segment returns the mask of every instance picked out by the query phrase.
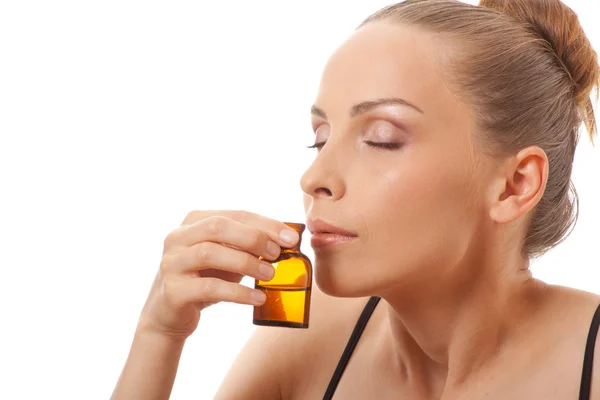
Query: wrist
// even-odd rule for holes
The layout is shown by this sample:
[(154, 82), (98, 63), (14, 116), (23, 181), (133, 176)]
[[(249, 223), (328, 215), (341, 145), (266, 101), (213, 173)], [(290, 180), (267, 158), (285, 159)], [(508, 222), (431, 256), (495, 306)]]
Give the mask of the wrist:
[(156, 346), (161, 344), (171, 346), (183, 346), (189, 335), (181, 333), (172, 332), (168, 332), (147, 324), (139, 323), (134, 335), (134, 341), (153, 342)]

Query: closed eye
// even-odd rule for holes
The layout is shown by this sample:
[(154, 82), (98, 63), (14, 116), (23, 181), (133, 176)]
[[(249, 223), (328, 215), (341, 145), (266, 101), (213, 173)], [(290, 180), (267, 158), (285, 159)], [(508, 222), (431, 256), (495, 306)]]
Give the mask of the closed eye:
[[(393, 150), (399, 149), (402, 145), (401, 143), (379, 142), (369, 141), (365, 141), (363, 142), (372, 147)], [(316, 149), (320, 150), (325, 144), (326, 142), (324, 141), (322, 142), (316, 142), (312, 145), (306, 147), (312, 149)]]
[(364, 141), (366, 144), (373, 147), (386, 149), (393, 150), (399, 149), (402, 145), (401, 143), (389, 142), (380, 142), (368, 141)]
[(324, 142), (316, 142), (312, 145), (307, 146), (307, 148), (312, 149), (320, 149), (324, 146), (326, 142), (322, 141)]

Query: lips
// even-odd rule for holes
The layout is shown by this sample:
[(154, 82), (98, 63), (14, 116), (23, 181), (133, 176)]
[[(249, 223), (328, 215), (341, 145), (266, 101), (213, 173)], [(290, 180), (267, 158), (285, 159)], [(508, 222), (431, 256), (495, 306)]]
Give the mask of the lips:
[(355, 233), (336, 226), (325, 222), (319, 219), (307, 220), (307, 226), (312, 235), (311, 240), (311, 244), (313, 248), (321, 248), (327, 246), (346, 243), (355, 239), (359, 236)]
[(322, 220), (318, 219), (308, 220), (307, 225), (308, 230), (313, 234), (335, 234), (348, 237), (357, 237), (358, 235), (352, 232), (343, 229), (334, 225), (327, 223)]

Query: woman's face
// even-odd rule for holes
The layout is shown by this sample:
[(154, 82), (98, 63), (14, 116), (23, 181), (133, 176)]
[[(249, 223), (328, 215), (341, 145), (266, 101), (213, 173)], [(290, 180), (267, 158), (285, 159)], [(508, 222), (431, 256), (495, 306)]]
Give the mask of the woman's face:
[(471, 110), (450, 92), (440, 72), (444, 67), (436, 53), (444, 47), (434, 36), (414, 28), (384, 23), (372, 23), (359, 29), (333, 54), (325, 67), (312, 114), (316, 143), (324, 143), (301, 180), (308, 221), (318, 219), (357, 234), (357, 238), (343, 243), (315, 248), (315, 279), (321, 290), (331, 295), (354, 297), (385, 293), (398, 287), (417, 288), (419, 283), (453, 279), (454, 267), (465, 257), (484, 215), (483, 203), (479, 196), (482, 173), (473, 151), (474, 121)]

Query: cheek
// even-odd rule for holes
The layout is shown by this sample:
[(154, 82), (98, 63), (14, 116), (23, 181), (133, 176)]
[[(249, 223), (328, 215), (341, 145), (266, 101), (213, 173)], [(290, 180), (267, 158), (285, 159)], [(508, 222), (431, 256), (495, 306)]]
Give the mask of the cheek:
[(415, 263), (425, 262), (432, 256), (445, 254), (450, 257), (449, 252), (464, 250), (464, 238), (469, 237), (470, 224), (468, 216), (469, 206), (469, 190), (466, 177), (461, 166), (455, 165), (442, 168), (443, 162), (428, 162), (423, 158), (420, 162), (413, 161), (401, 168), (378, 171), (368, 186), (370, 191), (364, 191), (363, 210), (363, 219), (367, 224), (370, 244), (376, 246), (378, 251), (388, 254), (389, 262), (400, 251), (405, 254), (413, 254)]

